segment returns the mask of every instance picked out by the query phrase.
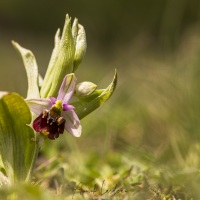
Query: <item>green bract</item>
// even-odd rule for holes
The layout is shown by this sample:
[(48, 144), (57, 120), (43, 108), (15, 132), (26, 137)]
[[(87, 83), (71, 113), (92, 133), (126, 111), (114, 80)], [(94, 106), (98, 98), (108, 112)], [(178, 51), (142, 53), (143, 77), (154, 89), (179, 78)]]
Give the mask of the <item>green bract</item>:
[(113, 93), (116, 87), (117, 83), (117, 73), (115, 70), (115, 74), (113, 80), (110, 84), (106, 89), (101, 89), (95, 90), (87, 95), (78, 95), (76, 96), (80, 99), (76, 102), (72, 103), (72, 104), (75, 108), (75, 110), (79, 118), (80, 119), (81, 119), (96, 109), (109, 99)]
[(23, 60), (24, 65), (26, 70), (28, 81), (28, 87), (27, 98), (30, 98), (35, 97), (35, 98), (40, 96), (39, 91), (38, 84), (39, 86), (39, 79), (38, 68), (35, 57), (31, 51), (26, 49), (22, 47), (17, 43), (13, 41), (12, 42), (13, 46), (17, 49)]

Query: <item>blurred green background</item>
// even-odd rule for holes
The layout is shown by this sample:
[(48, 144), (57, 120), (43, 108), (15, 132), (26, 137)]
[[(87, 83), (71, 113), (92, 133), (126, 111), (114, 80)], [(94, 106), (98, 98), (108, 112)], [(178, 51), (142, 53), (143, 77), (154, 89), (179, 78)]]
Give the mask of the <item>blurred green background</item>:
[[(42, 148), (35, 173), (35, 179), (42, 187), (55, 191), (60, 195), (68, 195), (67, 185), (70, 181), (83, 182), (86, 186), (91, 187), (96, 183), (100, 185), (106, 179), (106, 187), (112, 187), (116, 182), (132, 191), (131, 195), (136, 199), (143, 199), (152, 198), (198, 199), (200, 179), (199, 169), (200, 165), (200, 14), (200, 0), (128, 0), (124, 1), (120, 0), (84, 1), (79, 0), (42, 1), (9, 0), (0, 2), (0, 90), (15, 91), (26, 97), (27, 82), (25, 71), (20, 57), (12, 46), (10, 41), (14, 40), (24, 47), (32, 50), (36, 57), (40, 73), (44, 76), (53, 47), (54, 35), (57, 29), (63, 27), (65, 17), (67, 13), (73, 18), (77, 17), (86, 30), (88, 49), (83, 62), (77, 72), (78, 82), (86, 80), (96, 83), (100, 88), (104, 88), (111, 82), (115, 67), (118, 71), (119, 79), (117, 89), (109, 101), (99, 109), (82, 120), (83, 132), (81, 138), (77, 139), (65, 134), (61, 140), (51, 141), (46, 141)], [(29, 190), (25, 187), (22, 193), (26, 195)], [(121, 195), (121, 199), (126, 198), (126, 194)]]

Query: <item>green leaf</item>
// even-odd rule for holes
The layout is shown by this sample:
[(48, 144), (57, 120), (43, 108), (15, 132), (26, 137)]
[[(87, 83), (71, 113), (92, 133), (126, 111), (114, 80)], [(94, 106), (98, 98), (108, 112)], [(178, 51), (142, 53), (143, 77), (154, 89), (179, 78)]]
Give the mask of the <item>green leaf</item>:
[(75, 107), (75, 112), (76, 112), (79, 118), (80, 119), (84, 118), (87, 115), (96, 109), (104, 103), (110, 98), (114, 91), (116, 87), (117, 83), (117, 73), (115, 70), (115, 74), (113, 80), (109, 86), (105, 89), (99, 90), (97, 90), (91, 94), (87, 96), (83, 96), (85, 97), (80, 96), (78, 101), (71, 104)]
[(36, 136), (32, 128), (27, 125), (31, 123), (31, 114), (29, 109), (26, 103), (23, 98), (19, 95), (15, 93), (9, 93), (5, 94), (1, 93), (0, 96), (0, 152), (4, 166), (6, 174), (10, 182), (12, 183), (20, 181), (28, 181), (32, 169), (33, 163), (35, 159), (37, 146), (36, 140)]
[(24, 65), (26, 70), (28, 81), (28, 87), (27, 98), (39, 98), (40, 96), (39, 97), (38, 79), (38, 68), (35, 57), (31, 51), (26, 49), (22, 47), (17, 43), (13, 41), (12, 42), (13, 46), (15, 47), (21, 56), (23, 60)]

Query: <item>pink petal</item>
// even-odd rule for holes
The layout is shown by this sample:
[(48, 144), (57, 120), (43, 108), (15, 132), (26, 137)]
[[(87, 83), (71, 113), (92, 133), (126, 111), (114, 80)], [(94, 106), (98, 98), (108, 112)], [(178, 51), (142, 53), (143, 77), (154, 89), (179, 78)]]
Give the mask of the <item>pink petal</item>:
[(62, 101), (67, 104), (68, 102), (71, 98), (73, 94), (75, 89), (76, 81), (77, 80), (74, 74), (72, 73), (67, 75), (66, 74), (65, 78), (64, 78), (59, 91), (57, 99)]
[(63, 111), (66, 111), (74, 109), (74, 106), (66, 104), (61, 105), (63, 106)]
[(62, 114), (62, 115), (66, 121), (65, 124), (65, 129), (74, 136), (76, 137), (80, 137), (82, 131), (82, 127), (80, 123), (80, 121), (77, 115), (74, 110), (70, 110), (68, 111), (64, 111)]
[(52, 104), (56, 104), (55, 103), (57, 99), (53, 97), (51, 97), (49, 98)]
[(40, 115), (43, 111), (43, 110), (47, 109), (48, 110), (51, 108), (52, 104), (50, 99), (40, 98), (36, 99), (25, 99), (26, 102), (30, 108), (31, 111), (37, 115)]

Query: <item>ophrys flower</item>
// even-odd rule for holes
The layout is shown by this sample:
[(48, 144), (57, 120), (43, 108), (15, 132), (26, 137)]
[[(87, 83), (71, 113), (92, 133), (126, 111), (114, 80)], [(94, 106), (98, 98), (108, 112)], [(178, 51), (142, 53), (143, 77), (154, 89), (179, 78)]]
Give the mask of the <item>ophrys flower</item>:
[(65, 76), (59, 90), (57, 98), (53, 97), (48, 98), (26, 99), (26, 101), (28, 104), (32, 112), (38, 115), (34, 121), (33, 122), (33, 127), (36, 132), (39, 132), (45, 135), (50, 139), (55, 139), (59, 137), (59, 134), (62, 134), (64, 131), (64, 129), (76, 137), (80, 137), (82, 128), (80, 122), (80, 121), (77, 115), (74, 110), (74, 107), (68, 103), (72, 96), (74, 92), (76, 84), (76, 79), (75, 75), (72, 73)]

